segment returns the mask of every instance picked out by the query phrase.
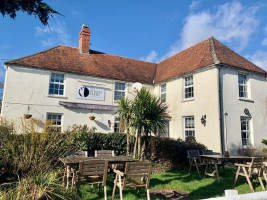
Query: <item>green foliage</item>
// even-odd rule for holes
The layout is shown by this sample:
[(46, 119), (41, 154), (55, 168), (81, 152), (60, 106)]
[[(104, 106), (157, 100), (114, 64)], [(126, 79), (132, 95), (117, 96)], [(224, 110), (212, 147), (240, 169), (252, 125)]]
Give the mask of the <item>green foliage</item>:
[[(4, 172), (20, 176), (25, 176), (29, 174), (38, 174), (40, 171), (44, 172), (48, 171), (58, 163), (58, 158), (63, 156), (65, 152), (69, 150), (70, 145), (70, 141), (71, 135), (67, 134), (55, 133), (45, 130), (50, 130), (45, 126), (40, 133), (39, 130), (40, 121), (34, 119), (28, 120), (22, 120), (19, 127), (17, 127), (12, 122), (9, 123), (2, 118), (0, 121), (0, 136), (1, 140), (0, 144), (1, 148), (0, 153), (0, 159), (4, 168)], [(17, 128), (21, 131), (17, 133)]]
[(266, 145), (267, 145), (267, 139), (262, 139), (262, 143)]
[(143, 88), (139, 91), (138, 91), (136, 96), (133, 102), (132, 108), (133, 116), (132, 114), (131, 126), (140, 131), (141, 130), (143, 129), (146, 134), (158, 131), (156, 130), (163, 131), (166, 124), (165, 120), (164, 115), (166, 112), (167, 108), (166, 104), (161, 103), (160, 98), (154, 95), (144, 88)]
[(192, 150), (194, 149), (199, 150), (203, 150), (207, 148), (202, 144), (198, 143), (194, 140), (190, 140), (184, 141), (180, 139), (176, 140), (168, 138), (166, 138), (150, 137), (148, 141), (148, 147), (146, 153), (146, 158), (156, 163), (163, 163), (168, 162), (173, 164), (174, 165), (181, 165), (188, 164), (187, 154), (187, 150)]
[(55, 14), (61, 14), (54, 10), (47, 4), (42, 0), (5, 0), (0, 2), (0, 12), (1, 12), (3, 16), (8, 15), (13, 19), (15, 19), (18, 11), (26, 12), (29, 15), (33, 15), (36, 17), (38, 17), (42, 24), (47, 25), (48, 25), (48, 20)]
[(1, 186), (0, 197), (1, 200), (17, 200), (21, 199), (25, 200), (40, 199), (50, 200), (51, 199), (56, 200), (63, 199), (61, 200), (69, 199), (71, 199), (70, 200), (75, 198), (73, 194), (68, 191), (67, 191), (62, 187), (60, 179), (61, 174), (56, 171), (52, 172), (43, 173), (41, 171), (40, 173), (25, 177), (18, 181), (18, 183), (14, 184), (6, 184), (3, 186)]
[[(126, 145), (127, 141), (126, 138), (126, 134), (122, 133), (110, 133), (106, 134), (102, 133), (96, 133), (94, 127), (90, 129), (87, 125), (81, 126), (74, 125), (74, 126), (66, 132), (71, 135), (72, 135), (72, 141), (71, 145), (73, 150), (87, 150), (89, 156), (94, 156), (94, 151), (97, 150), (114, 150), (116, 155), (125, 155), (126, 153)], [(134, 140), (131, 136), (130, 141)]]

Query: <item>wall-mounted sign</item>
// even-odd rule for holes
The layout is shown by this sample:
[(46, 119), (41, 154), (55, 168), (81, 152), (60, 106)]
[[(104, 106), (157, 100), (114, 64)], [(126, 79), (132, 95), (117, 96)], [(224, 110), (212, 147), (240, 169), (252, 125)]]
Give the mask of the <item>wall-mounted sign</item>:
[(86, 99), (93, 100), (104, 101), (105, 99), (105, 89), (99, 87), (84, 85), (77, 85), (77, 88), (76, 97), (80, 99)]

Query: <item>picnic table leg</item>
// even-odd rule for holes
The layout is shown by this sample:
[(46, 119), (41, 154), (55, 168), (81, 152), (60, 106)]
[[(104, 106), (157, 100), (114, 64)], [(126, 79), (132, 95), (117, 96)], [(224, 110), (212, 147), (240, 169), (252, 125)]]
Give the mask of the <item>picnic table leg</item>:
[(253, 193), (254, 191), (254, 189), (251, 182), (246, 170), (245, 167), (242, 167), (244, 173), (250, 188)]
[(217, 164), (218, 163), (214, 162), (215, 167), (215, 171), (218, 182), (220, 182), (220, 178), (219, 180), (220, 177), (219, 176)]
[(201, 177), (200, 172), (198, 168), (198, 165), (195, 158), (194, 160), (198, 174), (201, 179)]
[(207, 177), (206, 176), (208, 166), (208, 162), (206, 160), (205, 162), (205, 169), (203, 178)]
[(67, 166), (67, 183), (66, 187), (68, 190), (69, 184), (69, 180), (70, 168), (71, 167)]
[(190, 159), (190, 165), (188, 174), (190, 174), (192, 166), (193, 160), (194, 159)]
[(238, 166), (238, 167), (235, 178), (233, 185), (234, 188), (235, 186), (240, 172), (240, 166)]
[(63, 178), (62, 182), (62, 186), (63, 188), (65, 184), (66, 172), (66, 166), (64, 166)]

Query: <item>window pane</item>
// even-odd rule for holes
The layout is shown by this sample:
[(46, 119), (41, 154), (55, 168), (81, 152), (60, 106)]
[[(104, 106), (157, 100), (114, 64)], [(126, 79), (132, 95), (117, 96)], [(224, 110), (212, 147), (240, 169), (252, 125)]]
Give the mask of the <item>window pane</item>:
[(52, 73), (51, 76), (49, 87), (49, 94), (54, 95), (63, 95), (64, 93), (64, 74), (60, 74)]

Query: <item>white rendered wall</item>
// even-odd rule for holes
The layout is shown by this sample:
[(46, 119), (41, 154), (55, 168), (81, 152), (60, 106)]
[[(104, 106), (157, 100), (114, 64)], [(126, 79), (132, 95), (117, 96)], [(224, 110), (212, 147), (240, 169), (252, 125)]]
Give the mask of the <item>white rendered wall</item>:
[[(223, 109), (225, 113), (227, 113), (226, 119), (227, 135), (227, 146), (230, 152), (231, 153), (235, 154), (237, 149), (242, 146), (241, 133), (240, 116), (246, 116), (243, 109), (247, 108), (250, 112), (252, 117), (251, 120), (251, 139), (252, 145), (256, 146), (261, 145), (262, 139), (267, 139), (267, 123), (266, 110), (265, 99), (267, 95), (267, 87), (265, 78), (262, 76), (250, 73), (246, 73), (228, 68), (224, 68), (221, 70), (221, 74), (223, 85)], [(238, 77), (238, 73), (247, 74), (248, 82), (248, 91), (249, 93), (247, 101), (245, 101), (239, 98)]]
[[(196, 73), (193, 74), (194, 90), (194, 98), (187, 100), (183, 100), (183, 84), (184, 78), (182, 77), (170, 80), (166, 84), (166, 104), (168, 105), (169, 115), (172, 117), (170, 123), (170, 137), (175, 138), (185, 138), (184, 133), (183, 121), (183, 117), (188, 116), (194, 116), (195, 124), (195, 136), (197, 141), (207, 146), (207, 148), (217, 152), (221, 152), (220, 124), (219, 108), (218, 87), (218, 68), (213, 68), (208, 70)], [(207, 115), (207, 122), (205, 127), (200, 120), (203, 115)], [(154, 93), (158, 95), (160, 94), (160, 87), (158, 84), (154, 89)]]
[[(60, 101), (107, 105), (117, 105), (114, 100), (114, 94), (115, 82), (124, 82), (107, 79), (64, 73), (65, 76), (64, 96), (58, 96), (48, 95), (50, 75), (50, 71), (39, 70), (19, 67), (7, 67), (5, 90), (1, 115), (6, 118), (18, 120), (24, 114), (28, 112), (33, 115), (33, 118), (41, 119), (45, 120), (47, 113), (56, 113), (63, 114), (62, 122), (64, 131), (65, 130), (74, 124), (82, 125), (86, 124), (90, 127), (95, 126), (98, 132), (113, 132), (114, 120), (115, 116), (113, 111), (94, 110), (71, 108), (65, 108), (57, 103)], [(81, 85), (89, 85), (101, 87), (105, 89), (105, 100), (101, 101), (78, 99), (76, 97), (76, 86)], [(126, 96), (133, 99), (134, 92), (131, 87), (133, 83), (126, 83)], [(95, 121), (89, 120), (89, 116), (95, 116)], [(108, 120), (111, 120), (112, 126), (108, 128)], [(151, 90), (152, 86), (144, 85), (147, 89)], [(30, 110), (27, 111), (29, 105)]]

